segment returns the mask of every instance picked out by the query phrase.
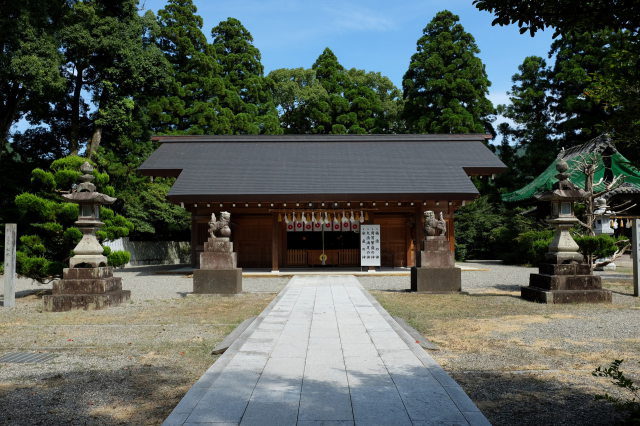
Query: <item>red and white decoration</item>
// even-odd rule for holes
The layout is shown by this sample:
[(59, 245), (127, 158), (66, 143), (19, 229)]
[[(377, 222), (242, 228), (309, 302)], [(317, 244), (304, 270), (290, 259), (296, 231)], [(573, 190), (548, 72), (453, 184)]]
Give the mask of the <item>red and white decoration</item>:
[(303, 220), (304, 231), (307, 232), (313, 231), (313, 226), (311, 218), (311, 215), (305, 215), (304, 211), (302, 215), (303, 217), (302, 222)]
[(291, 216), (294, 216), (290, 219), (288, 214), (285, 214), (284, 219), (287, 232), (291, 232), (295, 230), (294, 220), (295, 216), (293, 215)]
[(332, 231), (333, 229), (332, 223), (331, 220), (330, 220), (327, 212), (325, 212), (324, 215), (323, 224), (324, 230), (325, 232)]
[(351, 231), (351, 225), (349, 219), (345, 213), (343, 211), (341, 221), (341, 231), (343, 232), (347, 232)]
[(330, 213), (326, 212), (315, 212), (307, 213), (303, 212), (297, 213), (295, 212), (283, 214), (285, 226), (287, 232), (318, 232), (323, 231), (327, 232), (331, 231), (338, 232), (351, 232), (360, 233), (361, 224), (365, 222), (365, 217), (362, 211), (358, 214), (352, 211), (339, 213)]

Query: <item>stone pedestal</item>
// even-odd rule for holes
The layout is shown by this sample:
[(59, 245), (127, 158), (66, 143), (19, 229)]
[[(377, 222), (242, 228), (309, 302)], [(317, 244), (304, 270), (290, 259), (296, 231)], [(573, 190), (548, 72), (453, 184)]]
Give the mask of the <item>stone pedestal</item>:
[(449, 243), (445, 236), (426, 236), (424, 242), (424, 250), (422, 250), (417, 258), (417, 264), (418, 266), (411, 268), (411, 291), (427, 293), (449, 293), (461, 291), (461, 272), (460, 268), (455, 267), (454, 257), (449, 248)]
[(122, 289), (121, 278), (113, 276), (113, 267), (99, 267), (97, 268), (66, 268), (63, 272), (63, 279), (54, 283), (52, 295), (43, 296), (44, 310), (56, 312), (67, 311), (74, 309), (94, 310), (118, 305), (130, 299), (130, 291)]
[(544, 264), (540, 265), (538, 274), (530, 274), (529, 287), (521, 287), (521, 297), (527, 300), (542, 303), (605, 303), (613, 301), (611, 291), (602, 289), (601, 278), (592, 274), (589, 265), (576, 263), (569, 264)]
[(220, 238), (210, 238), (204, 244), (204, 250), (200, 255), (200, 269), (194, 271), (193, 278), (193, 293), (198, 294), (234, 294), (242, 292), (242, 269), (237, 267), (237, 255), (233, 250), (233, 243), (226, 237)]

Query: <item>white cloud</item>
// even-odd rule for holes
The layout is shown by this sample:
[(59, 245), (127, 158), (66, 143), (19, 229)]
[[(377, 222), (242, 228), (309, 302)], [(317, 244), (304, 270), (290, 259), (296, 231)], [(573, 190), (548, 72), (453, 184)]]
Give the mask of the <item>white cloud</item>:
[(332, 23), (331, 27), (335, 30), (360, 31), (387, 31), (396, 28), (394, 21), (376, 11), (370, 9), (366, 7), (352, 3), (338, 3), (324, 7), (325, 12), (329, 15)]

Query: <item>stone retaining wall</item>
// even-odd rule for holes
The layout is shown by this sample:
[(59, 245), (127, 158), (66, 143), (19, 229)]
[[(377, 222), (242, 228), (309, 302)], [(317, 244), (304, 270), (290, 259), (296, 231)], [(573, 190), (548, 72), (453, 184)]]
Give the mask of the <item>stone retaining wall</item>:
[(128, 265), (178, 264), (191, 263), (190, 243), (185, 241), (181, 242), (171, 241), (130, 241), (128, 237), (124, 237), (117, 240), (106, 242), (102, 245), (110, 247), (113, 251), (118, 250), (127, 250), (131, 255), (131, 259)]

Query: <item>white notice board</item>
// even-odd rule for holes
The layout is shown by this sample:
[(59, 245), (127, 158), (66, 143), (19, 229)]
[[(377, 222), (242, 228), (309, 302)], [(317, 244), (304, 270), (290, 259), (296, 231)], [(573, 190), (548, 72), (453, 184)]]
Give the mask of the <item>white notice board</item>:
[(380, 234), (380, 225), (361, 225), (360, 229), (361, 243), (360, 247), (361, 261), (361, 266), (381, 266)]

